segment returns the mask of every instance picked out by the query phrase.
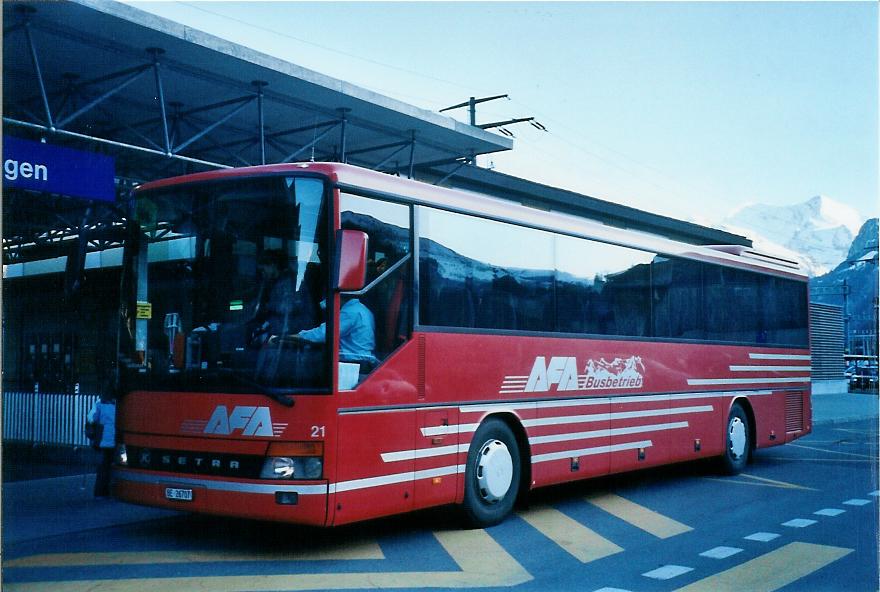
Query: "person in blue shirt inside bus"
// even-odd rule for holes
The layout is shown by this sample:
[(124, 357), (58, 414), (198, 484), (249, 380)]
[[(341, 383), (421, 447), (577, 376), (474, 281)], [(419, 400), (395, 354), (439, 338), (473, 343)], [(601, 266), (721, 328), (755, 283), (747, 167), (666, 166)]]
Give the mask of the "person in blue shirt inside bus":
[[(356, 298), (350, 298), (342, 305), (339, 318), (340, 348), (340, 360), (345, 361), (362, 363), (373, 365), (378, 362), (373, 353), (376, 345), (375, 332), (375, 322), (373, 313)], [(322, 323), (313, 329), (299, 331), (294, 337), (313, 343), (324, 343), (326, 339), (326, 323)], [(322, 302), (322, 308), (326, 304)]]

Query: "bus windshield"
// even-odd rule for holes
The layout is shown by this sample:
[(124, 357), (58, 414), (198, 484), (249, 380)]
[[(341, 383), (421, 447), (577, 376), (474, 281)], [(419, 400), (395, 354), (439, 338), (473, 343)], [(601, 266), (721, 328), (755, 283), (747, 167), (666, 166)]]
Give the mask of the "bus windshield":
[(119, 347), (120, 369), (126, 388), (223, 392), (321, 391), (329, 387), (329, 349), (326, 342), (307, 342), (294, 338), (299, 331), (325, 324), (328, 285), (325, 262), (328, 218), (324, 182), (315, 178), (270, 176), (179, 185), (136, 194), (123, 264), (122, 297)]

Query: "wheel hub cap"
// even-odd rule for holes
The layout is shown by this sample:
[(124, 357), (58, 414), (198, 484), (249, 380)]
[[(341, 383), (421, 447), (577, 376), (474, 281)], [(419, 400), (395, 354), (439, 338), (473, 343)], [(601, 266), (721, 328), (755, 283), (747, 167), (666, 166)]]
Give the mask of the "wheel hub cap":
[(729, 427), (729, 447), (731, 455), (737, 459), (741, 458), (746, 452), (746, 440), (745, 425), (738, 416), (731, 419)]
[(487, 442), (481, 447), (477, 467), (476, 476), (481, 497), (488, 502), (496, 502), (506, 495), (511, 485), (513, 473), (513, 463), (509, 450), (503, 442), (496, 440), (492, 440)]

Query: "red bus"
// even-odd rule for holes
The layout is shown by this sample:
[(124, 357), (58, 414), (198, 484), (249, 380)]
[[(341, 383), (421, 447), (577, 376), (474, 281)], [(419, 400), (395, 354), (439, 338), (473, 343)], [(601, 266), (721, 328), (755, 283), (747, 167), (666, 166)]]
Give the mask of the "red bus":
[(128, 502), (199, 512), (329, 526), (445, 504), (460, 504), (472, 525), (492, 525), (504, 519), (519, 496), (536, 487), (713, 456), (729, 474), (742, 470), (754, 449), (787, 443), (811, 431), (807, 280), (796, 264), (742, 247), (698, 246), (482, 195), (437, 187), (343, 164), (302, 163), (207, 172), (144, 184), (133, 192), (123, 264), (118, 376), (118, 446), (114, 474), (114, 495)]

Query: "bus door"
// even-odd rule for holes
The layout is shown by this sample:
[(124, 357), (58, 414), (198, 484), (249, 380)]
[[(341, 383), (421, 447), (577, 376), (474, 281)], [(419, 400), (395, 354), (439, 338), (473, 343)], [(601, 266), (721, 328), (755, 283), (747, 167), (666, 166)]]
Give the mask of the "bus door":
[(416, 412), (410, 409), (367, 412), (341, 413), (338, 424), (338, 444), (334, 525), (410, 511), (413, 504), (413, 480), (412, 435), (416, 428)]

